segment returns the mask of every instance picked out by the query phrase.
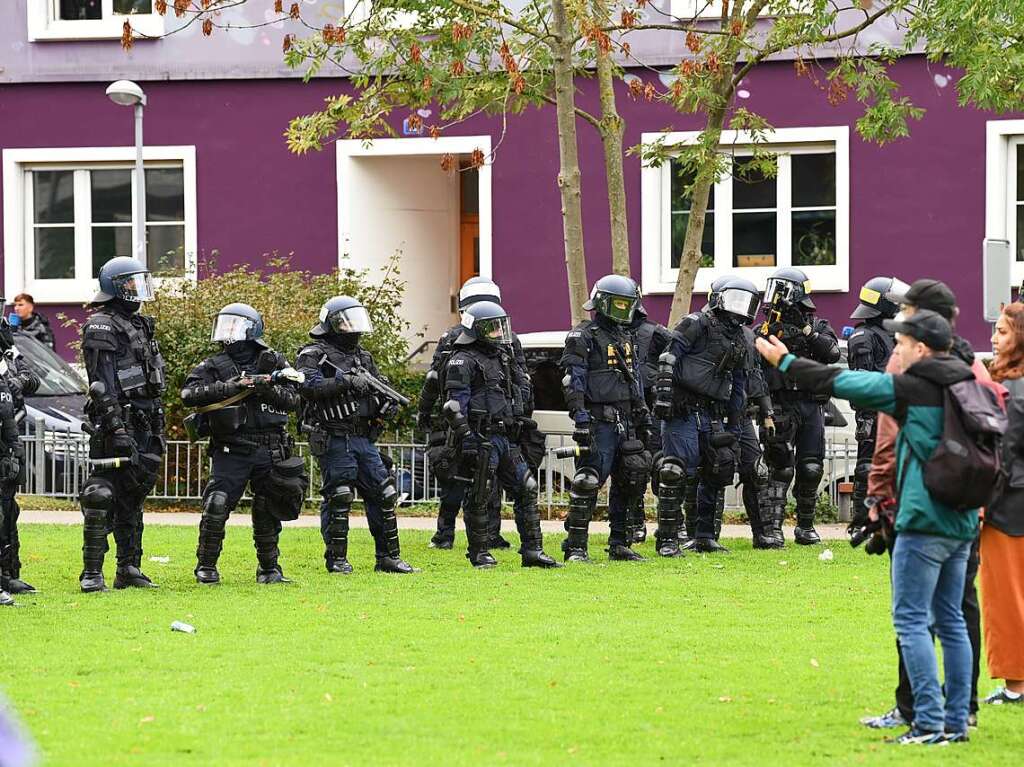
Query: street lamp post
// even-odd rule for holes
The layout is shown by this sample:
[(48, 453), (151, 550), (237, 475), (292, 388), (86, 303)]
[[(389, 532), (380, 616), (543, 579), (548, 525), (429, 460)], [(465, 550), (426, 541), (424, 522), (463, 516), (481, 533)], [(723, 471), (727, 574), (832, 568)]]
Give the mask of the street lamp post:
[(136, 151), (135, 170), (135, 200), (134, 233), (135, 256), (141, 263), (146, 264), (146, 191), (143, 158), (143, 111), (146, 104), (146, 95), (138, 84), (125, 80), (118, 80), (106, 88), (106, 94), (115, 104), (134, 107), (135, 147)]

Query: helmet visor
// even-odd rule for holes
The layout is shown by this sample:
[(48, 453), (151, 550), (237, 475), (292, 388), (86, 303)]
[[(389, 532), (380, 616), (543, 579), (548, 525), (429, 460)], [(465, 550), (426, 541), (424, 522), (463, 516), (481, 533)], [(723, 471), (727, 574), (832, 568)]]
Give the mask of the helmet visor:
[(332, 331), (339, 334), (358, 333), (367, 333), (372, 332), (373, 327), (368, 313), (363, 306), (354, 306), (343, 310), (332, 313), (328, 318), (328, 323)]
[(119, 292), (118, 297), (125, 301), (136, 302), (150, 301), (156, 297), (151, 274), (147, 271), (134, 273), (120, 276), (114, 279), (114, 284)]
[(512, 334), (510, 321), (508, 316), (475, 320), (473, 328), (477, 335), (477, 339), (495, 344), (510, 344), (512, 341)]
[(764, 297), (764, 303), (771, 305), (779, 302), (792, 303), (797, 290), (797, 285), (789, 281), (776, 278), (769, 278), (767, 282)]
[(610, 319), (618, 323), (627, 324), (632, 321), (636, 307), (638, 303), (638, 299), (634, 297), (629, 297), (613, 294), (604, 294), (599, 297), (599, 306), (604, 314)]
[(249, 339), (256, 324), (252, 319), (238, 315), (230, 314), (219, 314), (215, 319), (211, 337), (211, 341), (218, 342), (230, 343)]
[[(904, 303), (905, 298), (910, 289), (910, 285), (898, 279), (894, 278), (890, 287), (884, 297), (885, 298), (897, 305)], [(863, 300), (863, 289), (861, 297)]]
[(722, 310), (742, 318), (746, 321), (751, 321), (756, 317), (760, 304), (760, 298), (757, 294), (737, 288), (727, 288), (720, 293), (719, 305)]

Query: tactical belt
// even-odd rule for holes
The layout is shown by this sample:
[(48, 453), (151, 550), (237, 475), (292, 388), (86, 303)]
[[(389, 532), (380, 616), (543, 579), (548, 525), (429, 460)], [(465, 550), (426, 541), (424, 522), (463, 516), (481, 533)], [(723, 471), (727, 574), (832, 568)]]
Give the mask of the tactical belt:
[(627, 414), (631, 412), (631, 403), (626, 402), (612, 405), (606, 404), (594, 404), (589, 409), (591, 417), (595, 420), (611, 422), (617, 422), (620, 418), (622, 414)]

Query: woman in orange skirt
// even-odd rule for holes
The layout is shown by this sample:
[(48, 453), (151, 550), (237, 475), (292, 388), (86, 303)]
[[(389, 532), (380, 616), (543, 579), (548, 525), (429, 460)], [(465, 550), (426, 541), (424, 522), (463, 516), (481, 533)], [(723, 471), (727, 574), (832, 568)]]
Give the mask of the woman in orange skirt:
[(986, 511), (980, 542), (980, 571), (982, 611), (988, 669), (991, 676), (1005, 682), (983, 701), (995, 705), (1024, 704), (1024, 304), (1018, 302), (1005, 307), (991, 339), (995, 357), (990, 370), (993, 379), (1007, 387), (1008, 426), (1003, 443), (1004, 476), (995, 499)]

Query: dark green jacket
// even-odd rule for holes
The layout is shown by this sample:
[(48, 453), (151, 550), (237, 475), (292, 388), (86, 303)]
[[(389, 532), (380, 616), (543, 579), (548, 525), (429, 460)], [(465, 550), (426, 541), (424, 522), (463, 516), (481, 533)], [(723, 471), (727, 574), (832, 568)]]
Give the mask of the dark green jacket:
[(853, 371), (830, 367), (788, 354), (778, 367), (801, 388), (846, 399), (857, 407), (885, 412), (893, 416), (901, 425), (896, 445), (898, 508), (895, 526), (896, 532), (914, 532), (972, 541), (978, 533), (978, 510), (958, 511), (933, 500), (925, 486), (923, 478), (924, 461), (931, 455), (940, 440), (943, 428), (943, 394), (946, 386), (974, 377), (970, 367), (957, 358), (947, 355), (938, 355), (921, 360), (900, 375), (865, 371)]

